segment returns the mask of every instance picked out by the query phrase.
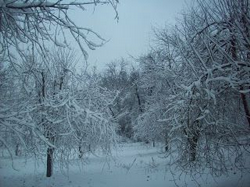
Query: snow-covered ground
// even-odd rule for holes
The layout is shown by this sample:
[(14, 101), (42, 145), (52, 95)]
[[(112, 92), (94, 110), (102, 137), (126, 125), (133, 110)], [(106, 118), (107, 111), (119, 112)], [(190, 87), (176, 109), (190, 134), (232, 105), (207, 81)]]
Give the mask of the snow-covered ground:
[[(82, 164), (76, 161), (69, 168), (68, 173), (62, 172), (57, 164), (55, 164), (54, 175), (50, 178), (45, 178), (45, 165), (41, 162), (37, 162), (33, 159), (15, 158), (14, 161), (14, 165), (17, 170), (13, 170), (11, 160), (6, 158), (1, 158), (0, 167), (0, 186), (3, 187), (172, 187), (176, 186), (169, 168), (164, 167), (168, 159), (163, 157), (160, 146), (153, 148), (152, 146), (141, 143), (128, 143), (126, 144), (121, 144), (119, 148), (115, 151), (111, 157), (89, 155), (86, 161)], [(240, 181), (238, 180), (239, 176), (234, 175), (232, 176), (218, 178), (215, 180), (210, 177), (204, 176), (203, 179), (198, 179), (202, 187), (238, 187), (250, 187), (250, 175), (244, 176)], [(196, 182), (190, 177), (182, 175), (176, 182), (180, 186), (186, 186), (191, 187), (196, 186)], [(174, 173), (177, 178), (179, 173)]]

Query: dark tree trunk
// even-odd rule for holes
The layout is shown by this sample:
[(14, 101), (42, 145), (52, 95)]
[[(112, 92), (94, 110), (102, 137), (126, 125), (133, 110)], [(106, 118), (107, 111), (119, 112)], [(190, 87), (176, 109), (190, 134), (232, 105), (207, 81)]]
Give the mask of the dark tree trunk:
[(141, 100), (138, 89), (137, 85), (135, 85), (136, 95), (138, 103), (140, 113), (141, 112), (142, 113), (143, 112)]
[(16, 156), (20, 156), (21, 154), (20, 145), (18, 144), (16, 144), (15, 153)]
[(198, 137), (199, 136), (195, 135), (194, 136), (188, 139), (188, 140), (190, 147), (190, 161), (192, 162), (196, 160), (196, 153), (197, 151), (196, 150), (198, 141)]
[(49, 147), (47, 150), (47, 168), (46, 177), (51, 177), (53, 173), (53, 151), (54, 151), (52, 147)]
[(187, 140), (189, 147), (189, 154), (190, 158), (189, 156), (191, 162), (196, 161), (197, 153), (197, 148), (198, 142), (200, 135), (200, 122), (198, 121), (194, 121), (196, 122), (193, 122), (192, 126), (188, 129), (183, 132), (187, 135)]
[(169, 151), (168, 150), (168, 146), (169, 145), (165, 144), (165, 152)]
[[(247, 59), (249, 62), (250, 58), (250, 46), (248, 41), (246, 40), (250, 38), (249, 24), (249, 20), (247, 18), (249, 15), (249, 4), (244, 4), (242, 1), (241, 3), (241, 7), (242, 17), (241, 22), (243, 23), (244, 27), (244, 32), (246, 37), (244, 38), (245, 44), (245, 46), (248, 50), (247, 55)], [(249, 128), (250, 126), (250, 109), (248, 103), (247, 97), (246, 94), (242, 93), (241, 92), (241, 97), (244, 108), (245, 114), (248, 122)], [(243, 86), (242, 87), (241, 85), (240, 90), (243, 90)]]
[(82, 158), (84, 153), (83, 154), (83, 150), (81, 149), (83, 149), (81, 145), (78, 147), (79, 151), (79, 158)]
[(88, 151), (91, 152), (91, 144), (89, 144), (88, 147)]
[[(241, 97), (245, 113), (248, 122), (249, 128), (250, 126), (250, 112), (247, 99), (246, 94), (242, 93), (240, 93), (240, 97)], [(230, 31), (232, 36), (231, 41), (231, 52), (233, 60), (235, 60), (235, 62), (238, 58), (237, 57), (237, 53), (236, 38), (235, 33), (234, 33), (231, 28)], [(241, 20), (244, 25), (245, 29), (245, 33), (247, 37), (245, 38), (249, 38), (249, 31), (247, 22), (246, 17), (247, 16), (243, 14), (243, 15)], [(244, 90), (243, 85), (240, 85), (240, 90)], [(242, 10), (244, 10), (244, 7), (242, 2)], [(248, 55), (249, 57), (249, 53), (248, 51), (247, 58), (249, 61)], [(249, 49), (250, 47), (250, 46), (245, 46)], [(232, 24), (235, 22), (230, 23)]]
[(169, 149), (168, 135), (166, 133), (165, 138), (165, 151), (166, 153)]
[[(241, 94), (240, 93), (243, 104), (245, 113), (248, 123), (248, 124), (250, 128), (250, 113), (247, 99), (246, 94), (242, 93)], [(241, 86), (240, 90), (243, 90), (243, 87)]]

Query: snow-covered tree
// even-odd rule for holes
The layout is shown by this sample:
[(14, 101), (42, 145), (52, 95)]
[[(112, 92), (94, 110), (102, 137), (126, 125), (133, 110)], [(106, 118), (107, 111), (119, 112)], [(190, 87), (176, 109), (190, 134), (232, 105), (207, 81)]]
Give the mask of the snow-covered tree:
[[(186, 61), (186, 71), (192, 71), (193, 77), (192, 82), (185, 82), (183, 87), (189, 98), (190, 102), (188, 109), (189, 113), (187, 117), (191, 120), (188, 124), (187, 129), (185, 132), (191, 148), (192, 160), (197, 160), (196, 156), (201, 152), (198, 147), (203, 141), (204, 136), (206, 140), (222, 141), (228, 141), (230, 145), (235, 145), (228, 149), (229, 153), (234, 152), (236, 157), (242, 153), (238, 151), (239, 147), (243, 148), (247, 145), (245, 141), (241, 141), (242, 137), (249, 138), (249, 129), (246, 125), (248, 121), (249, 102), (247, 98), (249, 81), (249, 73), (247, 55), (249, 51), (247, 47), (248, 34), (248, 29), (246, 25), (246, 21), (249, 17), (249, 6), (247, 1), (208, 1), (204, 2), (198, 1), (198, 6), (190, 11), (188, 15), (184, 17), (182, 26), (178, 28), (180, 32), (179, 42), (182, 46), (184, 52), (182, 56)], [(213, 159), (206, 154), (206, 159), (215, 160), (215, 155), (221, 157), (217, 154), (213, 154)], [(213, 143), (206, 141), (206, 146), (210, 147)], [(225, 146), (221, 145), (217, 150), (224, 150)], [(221, 162), (221, 171), (224, 166), (223, 162)], [(232, 150), (237, 148), (237, 152)], [(214, 126), (212, 131), (211, 124)], [(226, 157), (227, 153), (222, 156)]]
[[(74, 0), (70, 1), (64, 0), (9, 0), (2, 0), (0, 3), (0, 39), (1, 49), (0, 53), (1, 57), (11, 62), (15, 59), (18, 53), (23, 58), (27, 49), (37, 52), (46, 58), (46, 54), (49, 50), (48, 45), (55, 45), (59, 47), (68, 47), (70, 44), (70, 40), (74, 39), (76, 41), (85, 57), (87, 58), (87, 48), (92, 49), (102, 46), (104, 39), (97, 33), (89, 28), (87, 28), (76, 25), (70, 13), (71, 9), (85, 11), (86, 7), (106, 4), (110, 4), (114, 9), (116, 13), (116, 18), (118, 18), (116, 10), (118, 0), (106, 0), (102, 1), (96, 0)], [(73, 39), (68, 39), (70, 35)]]
[(153, 51), (147, 55), (142, 57), (138, 60), (140, 64), (140, 78), (139, 87), (143, 92), (144, 101), (143, 110), (140, 116), (137, 118), (135, 128), (136, 134), (135, 134), (138, 138), (149, 141), (164, 141), (166, 144), (166, 150), (168, 146), (167, 140), (168, 135), (167, 130), (170, 125), (166, 122), (158, 120), (163, 118), (164, 113), (164, 109), (166, 108), (166, 96), (170, 97), (172, 92), (173, 80), (175, 76), (173, 71), (170, 66), (165, 55), (160, 51)]
[(209, 0), (207, 1), (197, 1), (197, 5), (186, 11), (177, 27), (161, 30), (156, 32), (157, 39), (156, 48), (157, 53), (151, 54), (142, 60), (147, 66), (143, 67), (146, 71), (144, 84), (150, 92), (146, 101), (147, 105), (143, 114), (138, 117), (138, 131), (140, 135), (153, 135), (160, 136), (159, 129), (166, 129), (168, 135), (169, 149), (168, 154), (171, 158), (171, 164), (176, 164), (181, 170), (188, 171), (202, 172), (204, 168), (209, 168), (211, 173), (216, 176), (230, 172), (231, 170), (243, 172), (247, 169), (244, 165), (245, 160), (248, 156), (249, 126), (249, 51), (248, 45), (249, 35), (249, 1), (221, 1)]
[(139, 70), (132, 67), (130, 70), (126, 61), (124, 59), (117, 61), (115, 61), (107, 65), (107, 69), (103, 74), (101, 80), (101, 85), (109, 90), (117, 93), (116, 99), (114, 100), (113, 104), (109, 106), (110, 111), (113, 116), (114, 120), (118, 122), (119, 126), (117, 133), (122, 136), (129, 138), (133, 138), (133, 124), (139, 113), (142, 112), (143, 105), (143, 101), (142, 94), (138, 86), (139, 82)]
[[(51, 176), (54, 150), (60, 150), (63, 140), (68, 143), (70, 149), (77, 145), (77, 150), (80, 142), (76, 127), (71, 120), (80, 119), (84, 118), (85, 122), (80, 124), (91, 127), (86, 130), (85, 134), (91, 130), (93, 139), (97, 136), (104, 140), (94, 141), (88, 140), (95, 144), (102, 143), (102, 147), (108, 147), (107, 143), (112, 137), (99, 130), (106, 128), (105, 132), (112, 133), (113, 123), (109, 121), (109, 115), (105, 110), (104, 101), (110, 101), (103, 95), (110, 93), (100, 91), (98, 86), (94, 86), (97, 90), (92, 89), (92, 93), (85, 96), (94, 102), (96, 100), (91, 98), (94, 92), (100, 93), (99, 103), (104, 105), (99, 106), (93, 103), (93, 107), (87, 109), (83, 102), (80, 103), (78, 99), (85, 93), (79, 91), (79, 85), (82, 84), (83, 89), (88, 90), (83, 82), (88, 82), (88, 79), (81, 80), (75, 72), (72, 64), (74, 60), (74, 55), (61, 51), (52, 55), (50, 52), (51, 46), (57, 47), (57, 49), (70, 47), (70, 37), (76, 42), (81, 50), (86, 60), (87, 58), (87, 48), (92, 50), (103, 45), (104, 39), (94, 31), (90, 29), (76, 25), (72, 18), (70, 11), (75, 10), (85, 11), (87, 7), (92, 7), (106, 4), (112, 6), (118, 19), (116, 8), (118, 1), (116, 0), (98, 1), (94, 0), (86, 1), (73, 1), (61, 0), (57, 1), (39, 0), (2, 0), (0, 3), (0, 60), (1, 91), (0, 106), (0, 136), (1, 146), (6, 147), (12, 157), (12, 149), (15, 144), (17, 155), (20, 147), (24, 148), (27, 153), (39, 153), (43, 146), (38, 146), (42, 143), (47, 147), (47, 176)], [(91, 120), (96, 125), (87, 125)], [(85, 110), (91, 112), (86, 112), (87, 116), (82, 114)]]
[[(23, 62), (16, 77), (10, 71), (10, 77), (14, 88), (11, 90), (9, 85), (5, 91), (3, 85), (3, 94), (1, 98), (1, 103), (3, 106), (7, 105), (1, 113), (1, 123), (0, 127), (1, 139), (6, 149), (7, 147), (11, 156), (17, 144), (23, 151), (26, 154), (38, 156), (43, 159), (44, 154), (47, 158), (47, 169), (46, 176), (49, 177), (53, 174), (53, 166), (54, 160), (67, 167), (70, 164), (67, 158), (78, 155), (84, 159), (83, 155), (87, 152), (93, 152), (97, 149), (102, 149), (105, 154), (110, 154), (110, 147), (116, 142), (116, 137), (115, 124), (109, 110), (109, 106), (112, 105), (114, 94), (106, 90), (99, 86), (98, 79), (85, 73), (81, 74), (77, 74), (74, 67), (76, 63), (76, 54), (70, 51), (64, 50), (60, 50), (47, 56), (51, 63), (43, 62), (43, 59), (36, 59), (30, 55), (30, 61)], [(8, 101), (5, 97), (9, 97)]]

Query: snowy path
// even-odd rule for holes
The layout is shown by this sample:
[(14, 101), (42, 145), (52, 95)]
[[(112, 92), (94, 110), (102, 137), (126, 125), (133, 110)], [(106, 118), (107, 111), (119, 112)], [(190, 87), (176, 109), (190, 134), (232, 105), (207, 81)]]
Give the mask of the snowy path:
[[(64, 175), (57, 166), (55, 169), (53, 177), (49, 178), (45, 178), (45, 169), (43, 163), (36, 166), (35, 161), (30, 159), (25, 163), (25, 159), (15, 159), (15, 166), (20, 171), (16, 171), (11, 168), (11, 163), (9, 160), (1, 158), (0, 167), (0, 187), (78, 187), (175, 187), (172, 177), (169, 171), (165, 171), (164, 164), (167, 160), (162, 158), (161, 159), (160, 148), (154, 148), (137, 143), (133, 144), (124, 144), (113, 154), (113, 158), (109, 158), (90, 156), (85, 164), (81, 166), (79, 163), (70, 166), (69, 171), (69, 175)], [(236, 186), (237, 180), (231, 177), (229, 178), (221, 178), (216, 182), (210, 179), (203, 183), (202, 186), (217, 187), (215, 186), (221, 187), (226, 186), (231, 187)], [(191, 187), (194, 186), (194, 182), (190, 179), (186, 177), (186, 184)], [(185, 184), (182, 180), (177, 183), (181, 186), (185, 186)], [(244, 185), (238, 185), (240, 186), (249, 187), (244, 179), (243, 181)]]

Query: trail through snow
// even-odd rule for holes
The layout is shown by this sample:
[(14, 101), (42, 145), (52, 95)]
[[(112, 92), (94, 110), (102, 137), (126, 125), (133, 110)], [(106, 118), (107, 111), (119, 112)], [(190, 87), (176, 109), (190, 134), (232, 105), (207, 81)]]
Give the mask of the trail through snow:
[[(5, 158), (1, 158), (0, 163), (0, 187), (176, 187), (172, 175), (169, 170), (165, 165), (167, 160), (161, 152), (162, 147), (154, 147), (140, 143), (128, 143), (126, 144), (121, 144), (119, 148), (113, 152), (113, 157), (108, 157), (89, 155), (86, 161), (83, 165), (78, 162), (76, 162), (69, 167), (68, 174), (61, 171), (58, 165), (55, 164), (54, 175), (50, 178), (45, 178), (45, 164), (40, 161), (38, 163), (33, 159), (15, 158), (14, 163), (18, 171), (13, 170), (10, 159)], [(222, 177), (217, 179), (216, 181), (210, 177), (204, 177), (204, 180), (200, 180), (202, 187), (238, 187), (250, 187), (250, 181), (249, 176), (243, 176), (242, 180), (238, 181), (239, 176)], [(195, 187), (196, 182), (189, 177), (182, 176), (176, 181), (179, 186)], [(178, 172), (174, 174), (178, 177)]]

